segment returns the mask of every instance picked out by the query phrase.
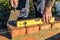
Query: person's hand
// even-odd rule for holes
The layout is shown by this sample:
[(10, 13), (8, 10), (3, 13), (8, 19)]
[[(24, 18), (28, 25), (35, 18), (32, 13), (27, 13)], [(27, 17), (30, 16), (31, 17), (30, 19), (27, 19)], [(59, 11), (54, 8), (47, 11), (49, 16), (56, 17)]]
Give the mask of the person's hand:
[(10, 0), (11, 6), (15, 8), (18, 6), (18, 0)]
[(51, 7), (49, 8), (45, 8), (44, 12), (43, 13), (43, 22), (45, 23), (49, 23), (51, 18), (52, 18), (52, 16)]

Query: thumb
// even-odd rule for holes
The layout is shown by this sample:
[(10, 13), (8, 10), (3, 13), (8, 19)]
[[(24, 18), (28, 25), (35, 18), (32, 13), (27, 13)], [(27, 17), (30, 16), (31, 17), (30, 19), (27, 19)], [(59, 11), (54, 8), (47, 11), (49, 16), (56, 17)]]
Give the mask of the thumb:
[(13, 8), (13, 0), (10, 0), (11, 5)]

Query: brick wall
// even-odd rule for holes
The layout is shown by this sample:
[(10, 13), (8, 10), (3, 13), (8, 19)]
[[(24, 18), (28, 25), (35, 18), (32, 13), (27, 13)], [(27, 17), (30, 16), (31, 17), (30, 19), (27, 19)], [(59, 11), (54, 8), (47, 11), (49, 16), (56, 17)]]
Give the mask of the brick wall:
[(16, 36), (28, 34), (38, 33), (40, 30), (47, 30), (56, 28), (60, 28), (59, 24), (60, 26), (60, 22), (56, 22), (54, 23), (46, 24), (38, 25), (34, 25), (23, 27), (19, 28), (13, 27), (8, 28), (12, 31), (11, 32), (12, 36)]

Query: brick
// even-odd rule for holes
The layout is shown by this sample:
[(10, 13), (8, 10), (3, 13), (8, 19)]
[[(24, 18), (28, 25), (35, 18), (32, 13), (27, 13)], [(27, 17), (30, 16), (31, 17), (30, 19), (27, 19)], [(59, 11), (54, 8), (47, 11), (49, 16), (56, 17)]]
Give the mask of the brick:
[(41, 24), (43, 25), (38, 25), (40, 26), (39, 29), (42, 30), (46, 30), (51, 29), (51, 24)]
[(39, 26), (37, 25), (34, 25), (26, 27), (27, 29), (27, 34), (30, 34), (39, 32)]
[(14, 36), (17, 37), (15, 36), (25, 35), (26, 33), (26, 28), (22, 27), (23, 28), (19, 28), (12, 30), (12, 33), (11, 33), (14, 38)]
[(26, 28), (25, 27), (21, 27), (19, 28), (9, 25), (8, 28), (11, 32), (12, 37), (23, 35), (27, 34), (26, 33)]
[(56, 23), (52, 23), (52, 29), (59, 28), (60, 28), (60, 22), (54, 22)]

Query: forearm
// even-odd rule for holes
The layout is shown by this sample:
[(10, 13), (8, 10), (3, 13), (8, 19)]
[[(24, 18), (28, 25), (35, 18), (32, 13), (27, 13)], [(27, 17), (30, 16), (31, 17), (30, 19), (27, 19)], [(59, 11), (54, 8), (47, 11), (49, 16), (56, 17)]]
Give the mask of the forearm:
[(48, 7), (53, 7), (55, 0), (46, 0), (45, 6)]
[(44, 11), (47, 10), (47, 11), (51, 11), (52, 8), (54, 4), (55, 0), (46, 0), (45, 4), (45, 8)]

